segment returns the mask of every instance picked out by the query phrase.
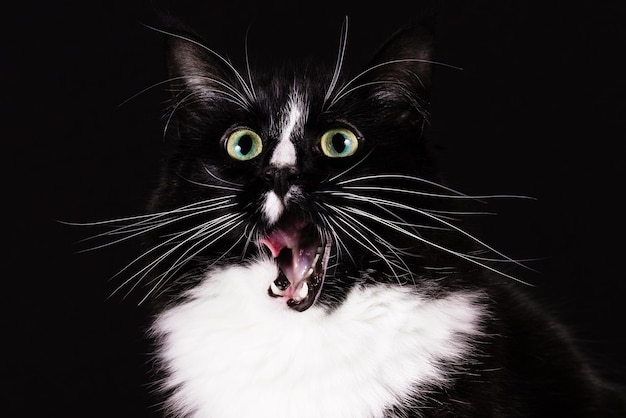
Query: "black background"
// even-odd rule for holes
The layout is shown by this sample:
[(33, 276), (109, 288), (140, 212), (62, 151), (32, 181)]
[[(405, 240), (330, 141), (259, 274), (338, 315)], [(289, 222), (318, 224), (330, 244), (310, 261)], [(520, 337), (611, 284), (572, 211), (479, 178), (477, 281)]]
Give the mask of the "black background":
[[(3, 10), (2, 97), (4, 264), (2, 283), (2, 395), (9, 398), (0, 403), (1, 416), (32, 416), (47, 410), (65, 416), (150, 416), (142, 384), (144, 348), (138, 341), (142, 325), (140, 312), (131, 302), (107, 297), (114, 286), (106, 280), (134, 256), (132, 245), (80, 254), (78, 241), (96, 232), (88, 228), (68, 226), (58, 221), (85, 222), (139, 214), (158, 173), (158, 160), (164, 148), (162, 137), (165, 87), (157, 87), (119, 106), (141, 90), (164, 79), (163, 36), (142, 24), (157, 25), (153, 10), (166, 2), (67, 2), (60, 6), (41, 1)], [(520, 272), (521, 277), (537, 286), (530, 291), (561, 318), (607, 377), (625, 383), (624, 290), (624, 162), (626, 75), (626, 20), (616, 1), (485, 1), (437, 1), (437, 60), (464, 68), (460, 70), (435, 68), (430, 128), (448, 184), (467, 193), (528, 195), (538, 200), (495, 201), (493, 208), (500, 216), (476, 220), (474, 232), (515, 257), (544, 257), (534, 265), (539, 273)], [(343, 16), (349, 16), (348, 65), (361, 66), (388, 36), (420, 14), (418, 3), (384, 1), (369, 5), (337, 0), (311, 2), (304, 5), (230, 0), (219, 6), (180, 1), (168, 8), (200, 26), (211, 47), (240, 62), (244, 55), (244, 39), (248, 26), (250, 55), (269, 63), (278, 58), (314, 54), (327, 61), (335, 58)]]

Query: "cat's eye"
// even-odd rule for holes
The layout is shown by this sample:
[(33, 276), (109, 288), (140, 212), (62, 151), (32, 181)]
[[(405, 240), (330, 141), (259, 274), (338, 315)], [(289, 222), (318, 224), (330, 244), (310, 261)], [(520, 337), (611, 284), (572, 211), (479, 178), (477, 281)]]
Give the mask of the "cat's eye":
[(260, 154), (263, 146), (261, 138), (254, 131), (247, 129), (239, 129), (230, 134), (226, 142), (226, 150), (231, 158), (241, 161), (246, 161), (254, 158)]
[(320, 145), (323, 153), (328, 157), (335, 158), (347, 157), (353, 155), (358, 150), (359, 142), (354, 132), (345, 128), (337, 128), (326, 131), (321, 138)]

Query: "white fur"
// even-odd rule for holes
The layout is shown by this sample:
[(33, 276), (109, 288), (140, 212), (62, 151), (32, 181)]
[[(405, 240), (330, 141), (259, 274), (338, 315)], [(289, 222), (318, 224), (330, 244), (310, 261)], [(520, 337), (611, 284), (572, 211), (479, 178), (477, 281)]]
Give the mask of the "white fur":
[(385, 409), (403, 399), (420, 399), (420, 391), (428, 385), (446, 386), (452, 370), (470, 351), (470, 339), (479, 333), (480, 311), (477, 305), (478, 295), (459, 293), (435, 300), (420, 297), (406, 288), (381, 285), (354, 289), (340, 307), (329, 313), (316, 305), (301, 313), (287, 307), (283, 299), (268, 297), (267, 288), (279, 271), (272, 260), (262, 259), (248, 265), (234, 266), (209, 273), (201, 284), (192, 290), (190, 300), (163, 313), (155, 322), (154, 329), (163, 342), (160, 354), (170, 375), (164, 386), (176, 389), (169, 406), (178, 413), (194, 417), (225, 418), (269, 417), (280, 418), (381, 418)]
[(305, 102), (301, 95), (294, 91), (291, 94), (284, 113), (279, 131), (280, 131), (278, 143), (271, 158), (270, 163), (277, 167), (292, 166), (296, 166), (296, 152), (292, 137), (295, 133), (300, 132), (303, 128), (307, 113)]
[(284, 204), (278, 196), (274, 191), (270, 191), (265, 194), (265, 200), (262, 212), (269, 225), (271, 225), (277, 222), (284, 210)]

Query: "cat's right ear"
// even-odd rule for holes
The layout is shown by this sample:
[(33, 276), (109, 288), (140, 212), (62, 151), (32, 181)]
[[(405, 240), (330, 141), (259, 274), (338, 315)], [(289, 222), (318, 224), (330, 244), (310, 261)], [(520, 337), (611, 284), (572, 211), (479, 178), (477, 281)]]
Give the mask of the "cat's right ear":
[(207, 98), (223, 90), (225, 84), (231, 85), (231, 80), (233, 76), (233, 71), (226, 60), (210, 49), (204, 46), (202, 42), (189, 36), (172, 34), (167, 40), (166, 55), (166, 62), (171, 85), (177, 90), (187, 90), (191, 93), (196, 92), (202, 92), (202, 96)]

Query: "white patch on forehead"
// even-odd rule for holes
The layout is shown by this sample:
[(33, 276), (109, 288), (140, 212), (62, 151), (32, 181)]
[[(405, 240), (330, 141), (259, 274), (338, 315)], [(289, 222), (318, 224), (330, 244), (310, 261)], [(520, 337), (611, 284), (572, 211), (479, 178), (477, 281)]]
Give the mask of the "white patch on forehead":
[(289, 166), (294, 166), (296, 163), (296, 150), (292, 138), (294, 134), (301, 133), (307, 116), (306, 105), (305, 101), (301, 94), (294, 90), (291, 94), (288, 102), (284, 110), (278, 130), (279, 141), (275, 149), (270, 162), (274, 166), (278, 167)]

